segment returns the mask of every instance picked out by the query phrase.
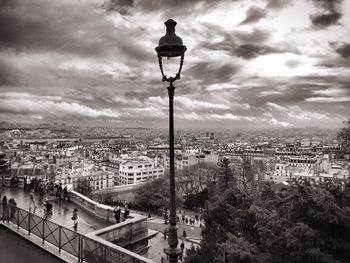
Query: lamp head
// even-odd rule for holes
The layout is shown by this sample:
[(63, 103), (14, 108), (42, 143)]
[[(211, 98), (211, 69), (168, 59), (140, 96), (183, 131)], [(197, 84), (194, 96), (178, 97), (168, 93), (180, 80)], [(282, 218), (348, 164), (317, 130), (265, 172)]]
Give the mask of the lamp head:
[(158, 47), (155, 48), (156, 51), (159, 57), (176, 57), (183, 56), (186, 50), (187, 50), (186, 46), (183, 45), (183, 43), (182, 39), (175, 34), (175, 27), (177, 23), (174, 20), (170, 19), (164, 23), (166, 27), (166, 32), (165, 36), (161, 37), (159, 41)]

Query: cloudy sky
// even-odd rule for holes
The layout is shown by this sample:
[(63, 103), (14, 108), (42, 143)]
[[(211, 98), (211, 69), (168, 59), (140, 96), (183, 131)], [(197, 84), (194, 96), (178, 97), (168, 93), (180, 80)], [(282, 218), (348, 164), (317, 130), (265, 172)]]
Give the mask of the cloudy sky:
[(175, 108), (176, 116), (175, 127), (303, 127), (308, 126), (339, 127), (350, 114), (350, 0), (161, 0), (0, 0), (0, 120), (23, 122), (49, 122), (60, 121), (90, 125), (142, 126), (149, 127), (167, 127), (168, 115), (168, 103), (166, 85), (162, 82), (154, 49), (165, 30), (164, 22), (170, 17), (178, 22), (176, 31), (187, 47), (182, 79), (176, 82)]

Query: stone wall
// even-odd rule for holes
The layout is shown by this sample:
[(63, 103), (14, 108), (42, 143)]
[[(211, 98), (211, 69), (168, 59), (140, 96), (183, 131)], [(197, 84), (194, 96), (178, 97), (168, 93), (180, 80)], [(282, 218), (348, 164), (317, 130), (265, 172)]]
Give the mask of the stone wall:
[[(146, 255), (148, 248), (148, 240), (159, 232), (147, 229), (147, 217), (135, 213), (131, 213), (126, 220), (102, 229), (98, 230), (87, 235), (92, 238), (97, 237), (122, 247), (125, 247), (133, 251), (142, 255)], [(88, 198), (85, 196), (74, 191), (69, 192), (70, 200), (96, 216), (109, 222), (115, 223), (114, 214), (114, 209), (110, 206), (101, 204)], [(121, 217), (123, 217), (122, 213)]]

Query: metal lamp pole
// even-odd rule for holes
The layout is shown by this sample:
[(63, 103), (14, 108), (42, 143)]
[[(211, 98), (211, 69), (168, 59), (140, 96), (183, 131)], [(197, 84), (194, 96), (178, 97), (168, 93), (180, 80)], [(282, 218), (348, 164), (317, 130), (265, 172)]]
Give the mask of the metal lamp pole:
[[(159, 46), (155, 49), (157, 53), (161, 72), (163, 77), (163, 81), (169, 82), (171, 84), (166, 88), (168, 89), (169, 105), (169, 141), (170, 173), (170, 197), (169, 236), (168, 241), (169, 247), (164, 251), (169, 257), (169, 261), (173, 263), (178, 262), (178, 257), (181, 251), (177, 246), (178, 245), (176, 211), (175, 175), (174, 154), (174, 122), (173, 103), (175, 88), (173, 84), (177, 79), (180, 79), (180, 75), (184, 59), (184, 54), (187, 48), (183, 44), (182, 39), (175, 34), (175, 30), (176, 22), (170, 18), (169, 20), (165, 22), (166, 30), (166, 35), (159, 40)], [(178, 72), (174, 77), (168, 77), (163, 73), (162, 58), (164, 57), (168, 58), (173, 57), (180, 57), (180, 64)]]

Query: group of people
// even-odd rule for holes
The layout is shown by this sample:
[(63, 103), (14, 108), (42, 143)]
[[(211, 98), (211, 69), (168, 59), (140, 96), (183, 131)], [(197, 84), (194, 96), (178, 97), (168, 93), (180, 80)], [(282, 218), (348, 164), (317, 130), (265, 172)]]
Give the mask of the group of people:
[[(45, 219), (48, 215), (52, 214), (52, 210), (53, 206), (49, 201), (47, 195), (44, 200), (44, 215)], [(33, 212), (35, 212), (36, 206), (37, 208), (34, 196), (34, 190), (31, 190), (30, 195), (30, 199), (29, 212), (31, 212), (33, 206)], [(76, 231), (78, 224), (78, 209), (76, 208), (74, 208), (72, 216), (73, 226), (73, 227)], [(63, 188), (66, 189), (66, 188), (67, 187)], [(65, 200), (64, 198), (63, 201)]]
[(195, 218), (187, 217), (185, 214), (185, 213), (184, 209), (181, 214), (181, 210), (180, 211), (182, 219), (182, 223), (185, 224), (189, 224), (191, 226), (195, 226), (202, 227), (202, 215), (197, 215), (197, 214), (193, 217)]
[[(2, 208), (3, 216), (9, 220), (13, 219), (16, 211), (17, 204), (14, 198), (9, 198), (11, 199), (7, 200), (7, 196), (6, 195), (2, 197), (1, 204)], [(1, 200), (1, 195), (0, 198)]]
[(124, 209), (123, 217), (121, 214), (122, 210), (121, 212), (121, 207), (119, 206), (115, 207), (114, 210), (114, 214), (116, 222), (116, 223), (120, 223), (121, 221), (125, 221), (128, 217), (130, 213), (129, 209), (127, 204), (125, 204)]

